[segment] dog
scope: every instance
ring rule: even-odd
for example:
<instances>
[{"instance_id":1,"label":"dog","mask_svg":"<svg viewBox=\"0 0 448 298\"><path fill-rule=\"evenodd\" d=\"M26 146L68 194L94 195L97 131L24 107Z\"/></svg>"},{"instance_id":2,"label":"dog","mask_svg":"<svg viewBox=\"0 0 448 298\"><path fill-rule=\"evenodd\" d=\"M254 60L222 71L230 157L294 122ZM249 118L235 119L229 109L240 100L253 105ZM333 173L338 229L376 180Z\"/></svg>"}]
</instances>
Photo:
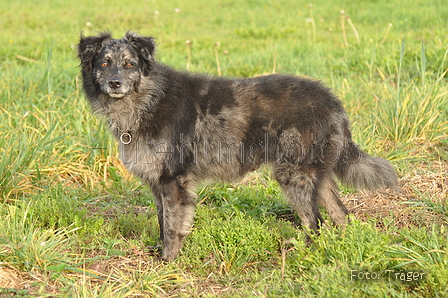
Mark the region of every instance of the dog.
<instances>
[{"instance_id":1,"label":"dog","mask_svg":"<svg viewBox=\"0 0 448 298\"><path fill-rule=\"evenodd\" d=\"M347 116L340 100L326 87L318 81L297 76L276 74L247 78L225 78L179 71L155 61L155 39L128 31L122 39L114 39L109 32L87 37L81 34L78 50L84 90L94 113L106 116L113 134L119 143L121 159L128 170L150 185L154 196L160 229L161 260L172 261L178 256L184 239L192 226L196 201L194 190L198 182L210 180L235 181L264 164L269 164L287 200L298 214L304 227L316 234L324 221L318 207L324 207L335 225L345 225L348 213L338 196L336 178L344 184L358 189L387 187L393 189L397 188L397 176L389 161L367 155L353 142Z\"/></svg>"}]
</instances>

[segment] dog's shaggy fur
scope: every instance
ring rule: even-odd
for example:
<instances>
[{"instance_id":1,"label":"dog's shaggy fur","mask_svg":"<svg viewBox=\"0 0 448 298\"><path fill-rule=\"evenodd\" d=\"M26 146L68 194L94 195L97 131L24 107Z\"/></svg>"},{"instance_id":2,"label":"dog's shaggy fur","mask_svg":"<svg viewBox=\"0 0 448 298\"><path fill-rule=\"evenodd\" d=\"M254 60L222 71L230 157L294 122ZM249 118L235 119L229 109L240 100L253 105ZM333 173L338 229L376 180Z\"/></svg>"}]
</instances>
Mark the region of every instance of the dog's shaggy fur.
<instances>
[{"instance_id":1,"label":"dog's shaggy fur","mask_svg":"<svg viewBox=\"0 0 448 298\"><path fill-rule=\"evenodd\" d=\"M107 116L112 131L119 142L122 161L130 171L148 183L154 192L160 227L160 243L163 247L162 260L172 260L177 256L193 221L196 197L193 191L195 183L207 179L233 181L267 163L272 165L274 176L279 183L287 199L298 214L303 224L316 232L323 221L317 205L323 206L335 224L344 224L348 212L339 199L335 177L347 185L358 188L397 187L397 177L390 163L383 159L369 156L353 143L346 114L339 100L319 82L305 78L286 75L269 75L246 79L219 78L177 71L154 60L155 44L152 37L139 36L129 31L123 39L113 39L110 33L87 37L81 36L79 50L84 88L94 112Z\"/></svg>"}]
</instances>

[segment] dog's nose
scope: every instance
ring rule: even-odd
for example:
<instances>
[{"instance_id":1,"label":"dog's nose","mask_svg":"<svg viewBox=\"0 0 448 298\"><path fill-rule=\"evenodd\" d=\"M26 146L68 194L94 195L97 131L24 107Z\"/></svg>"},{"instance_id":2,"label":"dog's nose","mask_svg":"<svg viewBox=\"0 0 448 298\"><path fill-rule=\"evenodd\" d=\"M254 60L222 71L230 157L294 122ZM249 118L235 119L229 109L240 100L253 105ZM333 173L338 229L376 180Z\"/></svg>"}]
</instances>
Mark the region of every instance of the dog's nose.
<instances>
[{"instance_id":1,"label":"dog's nose","mask_svg":"<svg viewBox=\"0 0 448 298\"><path fill-rule=\"evenodd\" d=\"M108 81L108 85L113 89L117 89L121 87L122 83L122 81L118 79L112 79Z\"/></svg>"}]
</instances>

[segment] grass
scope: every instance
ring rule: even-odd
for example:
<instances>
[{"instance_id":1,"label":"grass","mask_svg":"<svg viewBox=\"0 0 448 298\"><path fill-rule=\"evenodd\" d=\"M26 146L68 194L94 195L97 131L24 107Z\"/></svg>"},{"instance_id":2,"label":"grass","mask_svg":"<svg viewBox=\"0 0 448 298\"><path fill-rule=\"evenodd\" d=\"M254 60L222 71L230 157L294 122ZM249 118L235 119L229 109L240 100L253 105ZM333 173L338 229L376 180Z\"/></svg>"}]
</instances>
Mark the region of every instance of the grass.
<instances>
[{"instance_id":1,"label":"grass","mask_svg":"<svg viewBox=\"0 0 448 298\"><path fill-rule=\"evenodd\" d=\"M75 7L61 0L37 1L2 1L1 4L0 101L0 296L30 297L39 296L66 297L189 296L211 297L218 295L233 297L261 296L308 297L446 297L448 280L447 184L448 158L448 106L446 21L448 9L442 0L392 1L364 1L361 5L344 1L238 1L159 1L155 0L79 1ZM375 193L364 217L352 215L351 222L345 229L325 227L310 247L306 247L298 218L284 201L278 186L266 169L251 174L238 184L206 184L198 190L199 200L194 227L179 258L171 264L161 264L144 247L156 244L158 233L155 205L148 187L128 174L120 162L116 146L104 120L93 117L82 92L75 48L81 30L87 35L109 28L119 38L129 29L156 37L158 45L158 59L175 67L219 75L245 77L274 72L282 72L318 78L333 89L343 102L351 120L354 138L367 152L390 159L402 179L404 191L400 196L399 212L375 217ZM354 279L352 273L367 272L382 276L376 280ZM410 281L399 279L410 272L421 274L426 278ZM409 210L419 210L400 226L396 216L405 216ZM344 189L343 193L356 197L358 193Z\"/></svg>"}]
</instances>

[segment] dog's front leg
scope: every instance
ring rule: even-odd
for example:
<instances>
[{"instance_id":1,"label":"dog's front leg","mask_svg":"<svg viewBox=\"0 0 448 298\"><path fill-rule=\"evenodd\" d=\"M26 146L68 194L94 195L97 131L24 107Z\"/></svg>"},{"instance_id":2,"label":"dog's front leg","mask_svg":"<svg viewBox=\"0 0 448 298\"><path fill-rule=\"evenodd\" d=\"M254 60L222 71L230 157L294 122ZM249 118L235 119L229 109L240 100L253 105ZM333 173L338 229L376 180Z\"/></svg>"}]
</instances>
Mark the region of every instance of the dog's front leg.
<instances>
[{"instance_id":1,"label":"dog's front leg","mask_svg":"<svg viewBox=\"0 0 448 298\"><path fill-rule=\"evenodd\" d=\"M163 178L157 187L158 189L158 193L155 192L156 198L159 202L156 201L156 205L158 209L159 222L161 233L161 239L163 247L161 259L165 261L170 261L175 259L179 253L182 246L183 240L188 233L192 224L196 202L196 197L194 193L188 189L188 185L177 178ZM157 198L158 194L161 196Z\"/></svg>"},{"instance_id":2,"label":"dog's front leg","mask_svg":"<svg viewBox=\"0 0 448 298\"><path fill-rule=\"evenodd\" d=\"M154 186L153 184L152 188L157 212L159 227L160 232L159 233L159 238L158 242L155 246L151 246L147 247L151 253L159 253L162 251L164 235L164 228L163 221L164 223L163 214L163 197L161 191L160 186Z\"/></svg>"}]
</instances>

